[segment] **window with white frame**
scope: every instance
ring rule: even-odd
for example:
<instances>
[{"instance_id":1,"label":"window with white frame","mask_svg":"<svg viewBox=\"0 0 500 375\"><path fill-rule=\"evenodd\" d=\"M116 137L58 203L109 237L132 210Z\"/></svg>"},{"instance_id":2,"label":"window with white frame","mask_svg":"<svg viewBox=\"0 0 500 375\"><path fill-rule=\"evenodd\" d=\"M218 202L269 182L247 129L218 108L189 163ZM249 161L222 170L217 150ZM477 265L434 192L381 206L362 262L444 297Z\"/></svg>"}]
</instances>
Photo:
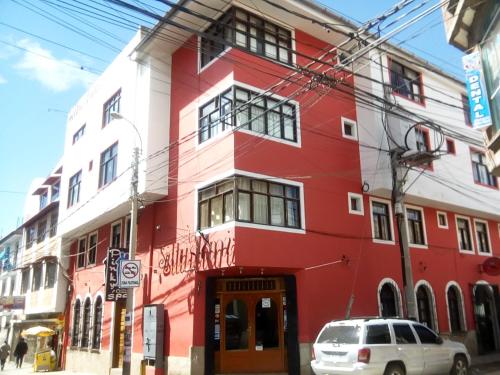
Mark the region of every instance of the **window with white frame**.
<instances>
[{"instance_id":1,"label":"window with white frame","mask_svg":"<svg viewBox=\"0 0 500 375\"><path fill-rule=\"evenodd\" d=\"M85 266L86 246L86 237L79 239L78 244L77 263L77 269L86 267Z\"/></svg>"},{"instance_id":2,"label":"window with white frame","mask_svg":"<svg viewBox=\"0 0 500 375\"><path fill-rule=\"evenodd\" d=\"M58 211L55 211L51 213L50 218L50 228L49 233L50 237L54 237L57 233L58 219Z\"/></svg>"},{"instance_id":3,"label":"window with white frame","mask_svg":"<svg viewBox=\"0 0 500 375\"><path fill-rule=\"evenodd\" d=\"M87 348L89 345L90 334L91 312L91 302L89 297L87 297L85 301L83 309L82 330L80 345L81 348Z\"/></svg>"},{"instance_id":4,"label":"window with white frame","mask_svg":"<svg viewBox=\"0 0 500 375\"><path fill-rule=\"evenodd\" d=\"M68 198L68 207L70 207L79 202L81 179L82 172L81 170L75 174L71 177L69 181Z\"/></svg>"},{"instance_id":5,"label":"window with white frame","mask_svg":"<svg viewBox=\"0 0 500 375\"><path fill-rule=\"evenodd\" d=\"M373 237L375 240L386 241L393 241L392 227L391 220L391 212L389 204L381 201L371 200L372 219L372 223Z\"/></svg>"},{"instance_id":6,"label":"window with white frame","mask_svg":"<svg viewBox=\"0 0 500 375\"><path fill-rule=\"evenodd\" d=\"M216 58L226 49L233 46L286 64L292 64L292 39L290 31L242 9L233 7L229 10L209 27L204 33L206 36L201 39L201 67L203 67Z\"/></svg>"},{"instance_id":7,"label":"window with white frame","mask_svg":"<svg viewBox=\"0 0 500 375\"><path fill-rule=\"evenodd\" d=\"M447 214L444 212L437 211L437 219L438 227L444 229L448 229L448 221Z\"/></svg>"},{"instance_id":8,"label":"window with white frame","mask_svg":"<svg viewBox=\"0 0 500 375\"><path fill-rule=\"evenodd\" d=\"M111 225L111 231L110 246L114 248L120 248L121 246L121 222L118 222Z\"/></svg>"},{"instance_id":9,"label":"window with white frame","mask_svg":"<svg viewBox=\"0 0 500 375\"><path fill-rule=\"evenodd\" d=\"M382 317L394 317L399 316L399 306L398 291L396 288L396 286L389 282L385 282L380 289L379 296L381 312Z\"/></svg>"},{"instance_id":10,"label":"window with white frame","mask_svg":"<svg viewBox=\"0 0 500 375\"><path fill-rule=\"evenodd\" d=\"M21 295L25 295L27 292L29 288L30 276L30 269L28 268L26 268L22 270L21 279Z\"/></svg>"},{"instance_id":11,"label":"window with white frame","mask_svg":"<svg viewBox=\"0 0 500 375\"><path fill-rule=\"evenodd\" d=\"M47 220L45 219L38 221L37 230L37 242L39 243L44 241L46 237L47 231Z\"/></svg>"},{"instance_id":12,"label":"window with white frame","mask_svg":"<svg viewBox=\"0 0 500 375\"><path fill-rule=\"evenodd\" d=\"M112 119L111 114L114 113L120 113L121 92L121 88L109 99L104 103L103 108L103 112L102 127L104 127L109 123L110 123Z\"/></svg>"},{"instance_id":13,"label":"window with white frame","mask_svg":"<svg viewBox=\"0 0 500 375\"><path fill-rule=\"evenodd\" d=\"M353 140L357 140L357 125L355 121L345 118L341 117L342 129L342 134L344 138L352 139Z\"/></svg>"},{"instance_id":14,"label":"window with white frame","mask_svg":"<svg viewBox=\"0 0 500 375\"><path fill-rule=\"evenodd\" d=\"M100 163L99 186L100 188L112 182L116 178L117 168L117 161L118 143L116 142L111 146L101 153Z\"/></svg>"},{"instance_id":15,"label":"window with white frame","mask_svg":"<svg viewBox=\"0 0 500 375\"><path fill-rule=\"evenodd\" d=\"M26 249L28 249L32 247L34 242L35 242L35 236L36 232L35 225L30 225L26 230Z\"/></svg>"},{"instance_id":16,"label":"window with white frame","mask_svg":"<svg viewBox=\"0 0 500 375\"><path fill-rule=\"evenodd\" d=\"M486 221L477 220L474 220L476 236L478 251L481 254L490 254L491 252L488 225Z\"/></svg>"},{"instance_id":17,"label":"window with white frame","mask_svg":"<svg viewBox=\"0 0 500 375\"><path fill-rule=\"evenodd\" d=\"M406 214L408 229L408 239L410 244L417 245L426 245L425 227L424 225L423 210L420 208L414 208L406 207Z\"/></svg>"},{"instance_id":18,"label":"window with white frame","mask_svg":"<svg viewBox=\"0 0 500 375\"><path fill-rule=\"evenodd\" d=\"M234 176L199 190L198 217L199 215L198 228L203 229L212 227L234 220L242 222L292 228L301 228L300 210L301 204L299 187L270 181L242 176Z\"/></svg>"},{"instance_id":19,"label":"window with white frame","mask_svg":"<svg viewBox=\"0 0 500 375\"><path fill-rule=\"evenodd\" d=\"M31 291L37 291L41 289L42 287L42 280L43 264L41 263L37 263L32 266L33 271L32 287Z\"/></svg>"},{"instance_id":20,"label":"window with white frame","mask_svg":"<svg viewBox=\"0 0 500 375\"><path fill-rule=\"evenodd\" d=\"M102 322L103 308L102 297L97 295L94 305L93 324L93 328L92 349L96 350L100 349L101 343L101 334Z\"/></svg>"},{"instance_id":21,"label":"window with white frame","mask_svg":"<svg viewBox=\"0 0 500 375\"><path fill-rule=\"evenodd\" d=\"M56 282L57 276L57 271L58 265L57 260L52 260L54 261L49 261L45 263L45 280L44 285L45 289L48 289L53 288Z\"/></svg>"},{"instance_id":22,"label":"window with white frame","mask_svg":"<svg viewBox=\"0 0 500 375\"><path fill-rule=\"evenodd\" d=\"M199 142L201 143L234 126L238 129L242 129L291 142L297 142L296 106L287 100L281 100L270 95L265 95L242 87L234 86L206 103L199 109Z\"/></svg>"},{"instance_id":23,"label":"window with white frame","mask_svg":"<svg viewBox=\"0 0 500 375\"><path fill-rule=\"evenodd\" d=\"M364 215L363 196L360 194L348 192L348 201L349 213L352 214L360 215Z\"/></svg>"},{"instance_id":24,"label":"window with white frame","mask_svg":"<svg viewBox=\"0 0 500 375\"><path fill-rule=\"evenodd\" d=\"M81 307L81 303L79 299L78 298L75 302L73 310L73 321L72 334L71 345L74 347L78 346L80 337L80 321Z\"/></svg>"},{"instance_id":25,"label":"window with white frame","mask_svg":"<svg viewBox=\"0 0 500 375\"><path fill-rule=\"evenodd\" d=\"M456 219L459 248L460 251L465 251L470 252L474 250L472 241L470 219L463 217L458 217L457 215Z\"/></svg>"},{"instance_id":26,"label":"window with white frame","mask_svg":"<svg viewBox=\"0 0 500 375\"><path fill-rule=\"evenodd\" d=\"M451 333L457 333L466 329L462 324L462 312L463 306L462 301L461 294L459 290L455 285L451 285L448 289L446 294L447 296L448 310L450 329Z\"/></svg>"},{"instance_id":27,"label":"window with white frame","mask_svg":"<svg viewBox=\"0 0 500 375\"><path fill-rule=\"evenodd\" d=\"M88 240L88 250L87 261L87 265L95 265L96 263L97 243L97 232L90 234Z\"/></svg>"}]
</instances>

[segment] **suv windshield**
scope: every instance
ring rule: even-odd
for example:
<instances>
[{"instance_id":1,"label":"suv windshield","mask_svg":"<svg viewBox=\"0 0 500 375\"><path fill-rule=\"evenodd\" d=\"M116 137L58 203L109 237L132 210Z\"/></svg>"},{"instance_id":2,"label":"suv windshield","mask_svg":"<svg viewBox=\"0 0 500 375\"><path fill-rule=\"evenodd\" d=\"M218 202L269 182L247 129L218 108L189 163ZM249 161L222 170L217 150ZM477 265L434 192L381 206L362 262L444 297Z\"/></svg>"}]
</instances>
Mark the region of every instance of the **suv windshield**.
<instances>
[{"instance_id":1,"label":"suv windshield","mask_svg":"<svg viewBox=\"0 0 500 375\"><path fill-rule=\"evenodd\" d=\"M317 343L327 343L350 344L359 344L360 331L361 327L357 325L356 326L350 325L348 326L330 325L323 330L318 338Z\"/></svg>"}]
</instances>

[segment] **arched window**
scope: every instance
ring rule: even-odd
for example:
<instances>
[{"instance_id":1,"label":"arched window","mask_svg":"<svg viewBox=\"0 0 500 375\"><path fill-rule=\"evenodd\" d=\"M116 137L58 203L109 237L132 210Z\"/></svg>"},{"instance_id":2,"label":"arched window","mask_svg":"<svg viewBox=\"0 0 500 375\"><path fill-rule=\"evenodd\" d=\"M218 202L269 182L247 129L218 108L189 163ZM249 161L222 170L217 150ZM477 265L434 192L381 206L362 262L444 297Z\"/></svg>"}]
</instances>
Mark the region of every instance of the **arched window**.
<instances>
[{"instance_id":1,"label":"arched window","mask_svg":"<svg viewBox=\"0 0 500 375\"><path fill-rule=\"evenodd\" d=\"M80 333L80 320L81 304L79 299L78 298L75 302L74 307L73 318L72 339L72 346L78 346Z\"/></svg>"},{"instance_id":2,"label":"arched window","mask_svg":"<svg viewBox=\"0 0 500 375\"><path fill-rule=\"evenodd\" d=\"M91 305L90 298L86 298L83 309L82 335L81 343L81 347L86 349L89 345L89 341L90 333L89 335L90 325L90 319Z\"/></svg>"},{"instance_id":3,"label":"arched window","mask_svg":"<svg viewBox=\"0 0 500 375\"><path fill-rule=\"evenodd\" d=\"M423 285L418 287L416 295L417 299L418 315L420 322L424 324L431 329L435 329L433 322L431 306L431 296L428 290L428 288Z\"/></svg>"},{"instance_id":4,"label":"arched window","mask_svg":"<svg viewBox=\"0 0 500 375\"><path fill-rule=\"evenodd\" d=\"M447 292L448 306L451 332L455 333L456 332L460 332L462 329L460 319L460 312L461 300L456 286L450 286Z\"/></svg>"},{"instance_id":5,"label":"arched window","mask_svg":"<svg viewBox=\"0 0 500 375\"><path fill-rule=\"evenodd\" d=\"M98 296L94 304L94 316L93 327L94 325L92 344L92 349L100 349L101 341L101 336L102 314L103 310L102 301L102 297Z\"/></svg>"},{"instance_id":6,"label":"arched window","mask_svg":"<svg viewBox=\"0 0 500 375\"><path fill-rule=\"evenodd\" d=\"M380 290L380 295L381 313L383 317L393 317L398 316L398 310L397 301L398 301L396 293L394 286L389 283L385 283Z\"/></svg>"}]
</instances>

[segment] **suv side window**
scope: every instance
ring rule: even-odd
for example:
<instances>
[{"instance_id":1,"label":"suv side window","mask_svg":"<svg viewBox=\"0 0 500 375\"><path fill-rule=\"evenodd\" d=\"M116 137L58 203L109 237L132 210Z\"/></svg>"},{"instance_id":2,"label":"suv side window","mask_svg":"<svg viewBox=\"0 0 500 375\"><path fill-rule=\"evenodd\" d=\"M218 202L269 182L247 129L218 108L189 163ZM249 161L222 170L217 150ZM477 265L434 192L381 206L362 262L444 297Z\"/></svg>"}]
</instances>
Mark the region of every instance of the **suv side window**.
<instances>
[{"instance_id":1,"label":"suv side window","mask_svg":"<svg viewBox=\"0 0 500 375\"><path fill-rule=\"evenodd\" d=\"M382 324L378 325L374 324L375 325L367 325L366 327L367 331L366 336L366 344L391 344L391 339L388 324Z\"/></svg>"},{"instance_id":2,"label":"suv side window","mask_svg":"<svg viewBox=\"0 0 500 375\"><path fill-rule=\"evenodd\" d=\"M398 324L393 324L394 332L395 332L396 342L398 344L414 344L416 343L416 339L409 325L410 324L400 323L396 323Z\"/></svg>"},{"instance_id":3,"label":"suv side window","mask_svg":"<svg viewBox=\"0 0 500 375\"><path fill-rule=\"evenodd\" d=\"M437 335L425 326L417 324L414 324L413 327L417 333L420 339L421 343L426 344L437 344Z\"/></svg>"}]
</instances>

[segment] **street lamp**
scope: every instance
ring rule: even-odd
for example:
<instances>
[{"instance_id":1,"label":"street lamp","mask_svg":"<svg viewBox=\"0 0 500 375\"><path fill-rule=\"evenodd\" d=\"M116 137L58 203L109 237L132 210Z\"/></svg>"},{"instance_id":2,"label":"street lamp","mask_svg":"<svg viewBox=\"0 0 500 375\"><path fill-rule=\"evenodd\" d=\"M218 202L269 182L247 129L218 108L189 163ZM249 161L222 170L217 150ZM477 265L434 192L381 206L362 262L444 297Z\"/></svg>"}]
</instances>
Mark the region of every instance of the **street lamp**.
<instances>
[{"instance_id":1,"label":"street lamp","mask_svg":"<svg viewBox=\"0 0 500 375\"><path fill-rule=\"evenodd\" d=\"M123 120L131 125L137 133L140 143L140 150L138 147L134 147L133 154L131 188L131 194L130 198L131 202L131 220L129 246L129 260L134 260L135 258L137 242L137 228L138 206L138 175L139 155L142 150L142 138L136 126L129 120L117 112L112 112L110 115L112 119ZM131 371L132 338L134 303L134 297L133 288L127 291L125 323L124 342L123 364L122 373L124 375L130 375Z\"/></svg>"}]
</instances>

